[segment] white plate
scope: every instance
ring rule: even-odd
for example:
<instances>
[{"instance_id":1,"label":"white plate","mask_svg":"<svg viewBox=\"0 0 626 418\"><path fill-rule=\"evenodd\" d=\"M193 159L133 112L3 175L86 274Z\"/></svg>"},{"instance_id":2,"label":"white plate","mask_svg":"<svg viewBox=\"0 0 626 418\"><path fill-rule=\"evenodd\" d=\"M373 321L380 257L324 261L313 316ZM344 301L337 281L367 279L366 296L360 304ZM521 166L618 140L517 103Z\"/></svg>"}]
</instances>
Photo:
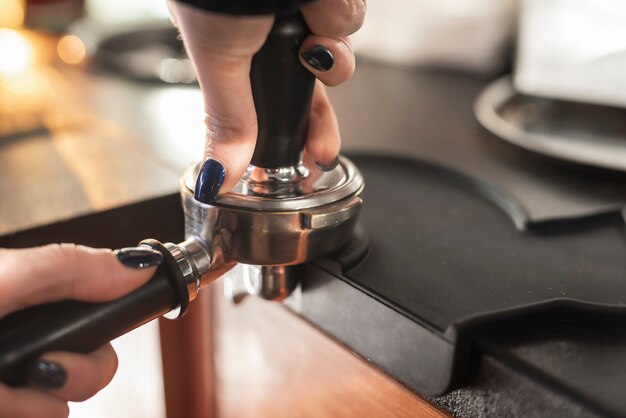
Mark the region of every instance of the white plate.
<instances>
[{"instance_id":1,"label":"white plate","mask_svg":"<svg viewBox=\"0 0 626 418\"><path fill-rule=\"evenodd\" d=\"M622 171L626 171L626 109L575 103L521 95L514 91L510 76L506 76L492 83L480 94L474 105L474 112L479 122L488 130L497 136L513 144L538 153L569 161Z\"/></svg>"}]
</instances>

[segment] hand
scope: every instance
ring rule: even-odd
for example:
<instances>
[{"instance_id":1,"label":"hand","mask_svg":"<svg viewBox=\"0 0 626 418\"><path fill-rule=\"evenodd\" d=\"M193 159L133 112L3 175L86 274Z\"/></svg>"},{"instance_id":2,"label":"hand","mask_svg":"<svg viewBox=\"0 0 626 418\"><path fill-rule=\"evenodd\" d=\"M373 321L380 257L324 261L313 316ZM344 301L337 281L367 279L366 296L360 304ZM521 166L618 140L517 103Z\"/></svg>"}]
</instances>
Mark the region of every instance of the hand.
<instances>
[{"instance_id":1,"label":"hand","mask_svg":"<svg viewBox=\"0 0 626 418\"><path fill-rule=\"evenodd\" d=\"M0 317L17 310L34 305L67 299L74 299L94 302L111 300L122 296L143 284L154 274L155 266L161 262L163 256L158 252L147 248L125 249L115 252L104 249L95 249L69 244L63 244L18 250L0 249ZM0 382L0 417L22 418L29 417L67 417L69 413L67 401L82 401L91 397L110 382L117 368L117 357L111 345L107 345L87 355L65 352L53 352L44 354L30 366L27 373L30 385L14 389Z\"/></svg>"},{"instance_id":2,"label":"hand","mask_svg":"<svg viewBox=\"0 0 626 418\"><path fill-rule=\"evenodd\" d=\"M234 186L247 168L254 151L257 134L257 122L252 95L249 76L252 57L263 45L271 29L274 19L273 15L249 16L238 16L209 12L171 0L168 3L174 25L178 27L197 74L204 100L207 134L205 153L208 190L200 200L210 204L217 196L218 192L226 192ZM306 156L322 167L332 166L340 150L340 136L335 115L322 83L329 85L336 85L348 80L355 70L355 60L348 37L362 25L366 8L365 0L318 0L300 7L305 19L312 32L304 41L300 50L300 61L319 79L314 89L307 142L305 148Z\"/></svg>"}]
</instances>

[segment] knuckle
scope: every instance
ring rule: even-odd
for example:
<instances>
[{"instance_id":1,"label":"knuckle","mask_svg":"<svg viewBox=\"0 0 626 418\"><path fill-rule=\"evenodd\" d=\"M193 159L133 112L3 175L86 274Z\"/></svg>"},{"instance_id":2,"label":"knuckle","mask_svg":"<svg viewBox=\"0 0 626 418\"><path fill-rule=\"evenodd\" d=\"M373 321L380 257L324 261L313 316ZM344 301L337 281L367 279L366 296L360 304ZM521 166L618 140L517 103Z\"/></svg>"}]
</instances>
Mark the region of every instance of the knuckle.
<instances>
[{"instance_id":1,"label":"knuckle","mask_svg":"<svg viewBox=\"0 0 626 418\"><path fill-rule=\"evenodd\" d=\"M341 8L341 13L338 20L338 26L336 29L336 33L343 35L348 35L357 31L362 25L364 20L366 9L366 2L363 0L344 0L344 7Z\"/></svg>"},{"instance_id":2,"label":"knuckle","mask_svg":"<svg viewBox=\"0 0 626 418\"><path fill-rule=\"evenodd\" d=\"M361 27L365 19L365 18L367 11L367 0L357 0L357 4L358 10L357 15L358 21L358 25L357 30Z\"/></svg>"},{"instance_id":3,"label":"knuckle","mask_svg":"<svg viewBox=\"0 0 626 418\"><path fill-rule=\"evenodd\" d=\"M54 244L49 244L41 248L42 252L43 252L42 256L55 261L59 261L63 263L68 262L73 262L77 260L79 256L79 252L77 244L63 243L56 243Z\"/></svg>"},{"instance_id":4,"label":"knuckle","mask_svg":"<svg viewBox=\"0 0 626 418\"><path fill-rule=\"evenodd\" d=\"M231 143L247 142L253 140L256 134L256 121L243 120L237 117L232 117L216 114L218 113L208 113L205 117L206 135L207 149L223 143Z\"/></svg>"},{"instance_id":5,"label":"knuckle","mask_svg":"<svg viewBox=\"0 0 626 418\"><path fill-rule=\"evenodd\" d=\"M42 247L42 261L49 269L57 271L59 273L64 272L69 274L74 271L73 269L66 272L72 266L80 266L83 254L81 250L82 247L78 245L70 243L59 243L57 244L50 244ZM72 280L70 280L66 286L68 286L69 293L73 293L75 290L78 283Z\"/></svg>"},{"instance_id":6,"label":"knuckle","mask_svg":"<svg viewBox=\"0 0 626 418\"><path fill-rule=\"evenodd\" d=\"M40 248L40 252L37 256L41 257L42 264L49 266L53 269L63 269L73 265L76 266L80 260L82 254L79 245L67 243L57 243L53 244L49 244Z\"/></svg>"},{"instance_id":7,"label":"knuckle","mask_svg":"<svg viewBox=\"0 0 626 418\"><path fill-rule=\"evenodd\" d=\"M318 35L329 36L346 36L355 32L362 26L365 16L367 5L366 0L317 0L301 7L305 10L305 16L309 15L311 19L309 23L313 32Z\"/></svg>"}]
</instances>

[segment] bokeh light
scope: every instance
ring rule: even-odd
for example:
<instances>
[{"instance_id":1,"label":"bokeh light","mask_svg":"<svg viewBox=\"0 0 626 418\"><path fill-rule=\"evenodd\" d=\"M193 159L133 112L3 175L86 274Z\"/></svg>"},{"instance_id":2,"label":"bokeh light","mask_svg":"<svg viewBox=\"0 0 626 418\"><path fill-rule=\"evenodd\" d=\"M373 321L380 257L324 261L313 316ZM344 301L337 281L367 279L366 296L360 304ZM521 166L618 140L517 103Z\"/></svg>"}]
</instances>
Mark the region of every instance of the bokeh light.
<instances>
[{"instance_id":1,"label":"bokeh light","mask_svg":"<svg viewBox=\"0 0 626 418\"><path fill-rule=\"evenodd\" d=\"M24 0L0 0L0 28L20 28L23 23L25 15L24 10Z\"/></svg>"},{"instance_id":2,"label":"bokeh light","mask_svg":"<svg viewBox=\"0 0 626 418\"><path fill-rule=\"evenodd\" d=\"M0 76L9 76L16 75L27 70L31 64L34 58L34 52L28 40L20 32L10 29L4 29L0 28L0 57L10 57L10 59L0 59Z\"/></svg>"},{"instance_id":3,"label":"bokeh light","mask_svg":"<svg viewBox=\"0 0 626 418\"><path fill-rule=\"evenodd\" d=\"M81 39L76 36L72 35L65 35L58 41L57 46L57 52L60 58L65 62L69 64L78 64L83 61L85 57L86 51L85 45Z\"/></svg>"}]
</instances>

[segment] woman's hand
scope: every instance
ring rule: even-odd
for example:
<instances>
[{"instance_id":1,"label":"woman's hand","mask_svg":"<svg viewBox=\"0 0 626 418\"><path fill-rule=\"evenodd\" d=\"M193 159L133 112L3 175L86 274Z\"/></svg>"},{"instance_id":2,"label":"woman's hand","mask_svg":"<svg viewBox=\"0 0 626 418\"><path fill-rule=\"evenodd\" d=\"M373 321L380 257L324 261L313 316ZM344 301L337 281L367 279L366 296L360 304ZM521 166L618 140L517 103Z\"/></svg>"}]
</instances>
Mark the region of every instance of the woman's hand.
<instances>
[{"instance_id":1,"label":"woman's hand","mask_svg":"<svg viewBox=\"0 0 626 418\"><path fill-rule=\"evenodd\" d=\"M67 299L73 299L96 302L110 300L121 297L143 284L154 274L155 268L162 260L162 255L157 251L142 247L125 249L115 252L104 249L96 249L70 244L56 244L42 247L16 250L0 249L0 317L29 306ZM25 387L12 388L0 383L0 417L22 418L27 417L66 417L69 413L67 401L82 401L91 397L110 382L117 368L117 357L111 345L107 345L87 355L65 352L52 352L44 354L29 367L27 374L29 385Z\"/></svg>"},{"instance_id":2,"label":"woman's hand","mask_svg":"<svg viewBox=\"0 0 626 418\"><path fill-rule=\"evenodd\" d=\"M209 12L176 1L170 0L168 4L174 25L178 27L197 74L204 100L207 134L205 153L206 161L200 174L206 190L196 190L196 198L206 203L214 201L220 191L225 192L231 189L243 174L251 159L257 135L257 122L249 78L252 57L263 45L271 29L274 19L273 15L239 16ZM335 115L322 83L329 85L337 85L347 80L354 73L355 61L348 37L362 25L366 8L365 0L317 0L300 7L312 33L303 43L300 50L300 61L323 83L317 82L314 90L307 143L305 149L307 157L318 163L321 169L331 169L336 163L340 147L340 137Z\"/></svg>"}]
</instances>

